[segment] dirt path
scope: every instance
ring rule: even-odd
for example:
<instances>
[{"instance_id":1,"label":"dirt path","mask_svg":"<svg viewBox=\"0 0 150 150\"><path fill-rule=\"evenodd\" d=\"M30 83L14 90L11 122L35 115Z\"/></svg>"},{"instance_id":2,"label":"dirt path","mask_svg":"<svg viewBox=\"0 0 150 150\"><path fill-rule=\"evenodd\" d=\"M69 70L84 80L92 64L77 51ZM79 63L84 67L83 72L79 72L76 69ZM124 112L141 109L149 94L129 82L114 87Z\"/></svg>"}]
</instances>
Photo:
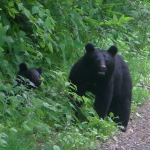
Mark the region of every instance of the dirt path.
<instances>
[{"instance_id":1,"label":"dirt path","mask_svg":"<svg viewBox=\"0 0 150 150\"><path fill-rule=\"evenodd\" d=\"M145 104L137 109L137 111L132 114L131 113L131 118L126 133L120 132L116 136L112 137L103 144L96 149L97 150L150 150L150 100L148 100Z\"/></svg>"}]
</instances>

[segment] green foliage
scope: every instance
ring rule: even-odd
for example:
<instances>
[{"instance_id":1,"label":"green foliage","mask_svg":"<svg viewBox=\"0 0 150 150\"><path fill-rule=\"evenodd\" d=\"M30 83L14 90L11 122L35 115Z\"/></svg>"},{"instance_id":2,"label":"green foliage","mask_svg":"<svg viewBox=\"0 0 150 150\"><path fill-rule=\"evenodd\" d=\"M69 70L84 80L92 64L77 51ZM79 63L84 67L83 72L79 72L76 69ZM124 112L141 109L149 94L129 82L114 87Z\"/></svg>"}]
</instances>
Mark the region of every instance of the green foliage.
<instances>
[{"instance_id":1,"label":"green foliage","mask_svg":"<svg viewBox=\"0 0 150 150\"><path fill-rule=\"evenodd\" d=\"M0 89L0 118L1 122L0 127L0 148L8 150L25 149L31 150L44 149L62 150L65 149L93 149L96 145L96 140L102 141L107 139L109 135L113 135L117 132L116 125L109 117L104 120L99 119L93 108L93 101L94 97L88 93L87 97L80 97L74 94L75 98L70 101L68 88L69 84L68 79L68 75L71 67L84 53L84 47L88 42L92 42L96 46L107 50L112 45L117 45L119 52L124 58L129 66L133 82L133 99L132 101L133 107L141 104L148 98L149 94L148 87L150 83L149 79L150 67L149 59L150 55L149 49L150 49L149 39L150 35L150 21L149 17L150 11L150 2L147 0L142 1L140 0L133 1L129 0L125 1L115 0L86 0L82 1L72 0L68 0L64 1L60 0L53 1L43 0L0 0L0 19L0 78L1 82ZM20 62L24 62L31 68L43 67L43 71L42 78L43 82L40 88L33 91L21 86L14 88L17 69ZM72 102L76 99L86 102L80 109L75 107ZM79 113L79 118L77 118L73 109L77 109ZM6 105L10 101L12 105ZM111 118L114 115L110 114Z\"/></svg>"}]
</instances>

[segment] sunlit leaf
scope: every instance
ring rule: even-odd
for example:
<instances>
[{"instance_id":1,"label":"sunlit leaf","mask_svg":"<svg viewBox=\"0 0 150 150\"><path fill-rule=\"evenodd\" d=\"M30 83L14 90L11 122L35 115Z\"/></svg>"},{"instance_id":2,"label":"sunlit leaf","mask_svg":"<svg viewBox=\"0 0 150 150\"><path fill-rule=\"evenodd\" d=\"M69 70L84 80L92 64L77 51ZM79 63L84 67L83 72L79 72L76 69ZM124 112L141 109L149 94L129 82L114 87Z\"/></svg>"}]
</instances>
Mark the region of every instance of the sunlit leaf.
<instances>
[{"instance_id":1,"label":"sunlit leaf","mask_svg":"<svg viewBox=\"0 0 150 150\"><path fill-rule=\"evenodd\" d=\"M12 7L13 5L14 7L14 1L10 1L9 0L8 5Z\"/></svg>"}]
</instances>

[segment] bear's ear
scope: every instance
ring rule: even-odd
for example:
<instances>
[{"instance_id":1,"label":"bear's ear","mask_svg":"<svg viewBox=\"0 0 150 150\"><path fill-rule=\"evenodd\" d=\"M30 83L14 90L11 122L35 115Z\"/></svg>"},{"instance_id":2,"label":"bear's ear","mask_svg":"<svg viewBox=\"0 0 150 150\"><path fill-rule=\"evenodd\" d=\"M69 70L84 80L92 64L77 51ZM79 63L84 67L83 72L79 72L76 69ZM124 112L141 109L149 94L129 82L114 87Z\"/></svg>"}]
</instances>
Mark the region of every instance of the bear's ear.
<instances>
[{"instance_id":1,"label":"bear's ear","mask_svg":"<svg viewBox=\"0 0 150 150\"><path fill-rule=\"evenodd\" d=\"M93 52L95 49L93 44L89 43L85 46L86 51L89 52Z\"/></svg>"},{"instance_id":2,"label":"bear's ear","mask_svg":"<svg viewBox=\"0 0 150 150\"><path fill-rule=\"evenodd\" d=\"M42 67L40 67L36 69L39 73L40 75L42 72Z\"/></svg>"},{"instance_id":3,"label":"bear's ear","mask_svg":"<svg viewBox=\"0 0 150 150\"><path fill-rule=\"evenodd\" d=\"M109 53L113 56L115 56L118 50L116 46L112 46L108 49L108 53Z\"/></svg>"},{"instance_id":4,"label":"bear's ear","mask_svg":"<svg viewBox=\"0 0 150 150\"><path fill-rule=\"evenodd\" d=\"M20 71L27 71L28 69L26 64L25 63L21 63L19 66Z\"/></svg>"}]
</instances>

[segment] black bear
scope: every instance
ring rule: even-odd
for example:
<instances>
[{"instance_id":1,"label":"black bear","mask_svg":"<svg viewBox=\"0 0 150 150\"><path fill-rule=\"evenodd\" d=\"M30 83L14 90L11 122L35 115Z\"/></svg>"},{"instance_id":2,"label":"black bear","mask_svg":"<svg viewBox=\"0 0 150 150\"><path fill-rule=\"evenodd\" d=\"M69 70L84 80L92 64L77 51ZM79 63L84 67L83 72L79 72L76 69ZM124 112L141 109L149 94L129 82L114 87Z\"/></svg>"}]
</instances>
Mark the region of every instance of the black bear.
<instances>
[{"instance_id":1,"label":"black bear","mask_svg":"<svg viewBox=\"0 0 150 150\"><path fill-rule=\"evenodd\" d=\"M27 88L29 89L33 88L34 89L39 86L40 86L40 85L42 81L40 77L40 76L42 72L42 68L40 67L36 69L34 69L28 68L26 64L25 63L21 63L19 66L19 72L17 73L17 77L16 81L19 83L17 85L23 84L25 85L27 84ZM26 82L21 78L21 76L30 80L34 85L28 83L24 83Z\"/></svg>"},{"instance_id":2,"label":"black bear","mask_svg":"<svg viewBox=\"0 0 150 150\"><path fill-rule=\"evenodd\" d=\"M4 90L1 90L0 92L2 92L6 94L7 95L12 96L17 94L15 90L17 86L21 85L22 83L25 87L26 86L27 89L34 89L38 87L42 82L41 78L40 77L40 76L42 72L42 68L40 67L36 69L34 69L28 68L26 64L25 63L21 63L19 66L19 70L17 74L17 79L16 77L17 84L13 87L14 91L13 89L14 94L11 93ZM11 105L11 103L9 99L7 99L6 102L9 105ZM28 81L25 80L28 79L33 83L31 83ZM21 103L22 105L23 107L23 103ZM24 79L25 77L27 79ZM23 76L24 78L22 78Z\"/></svg>"},{"instance_id":3,"label":"black bear","mask_svg":"<svg viewBox=\"0 0 150 150\"><path fill-rule=\"evenodd\" d=\"M108 50L104 50L97 48L96 48L90 43L89 43L85 46L86 52L83 57L80 58L74 65L71 70L70 74L69 79L73 84L77 86L77 91L75 91L78 95L82 96L84 95L86 91L92 92L95 96L94 107L99 117L103 118L111 112L113 112L114 116L116 116L120 117L113 120L124 127L119 129L123 132L125 132L128 124L130 113L131 106L132 88L132 81L129 70L127 65L121 56L117 54L118 50L116 46L111 46ZM77 105L80 106L80 103L77 102Z\"/></svg>"}]
</instances>

